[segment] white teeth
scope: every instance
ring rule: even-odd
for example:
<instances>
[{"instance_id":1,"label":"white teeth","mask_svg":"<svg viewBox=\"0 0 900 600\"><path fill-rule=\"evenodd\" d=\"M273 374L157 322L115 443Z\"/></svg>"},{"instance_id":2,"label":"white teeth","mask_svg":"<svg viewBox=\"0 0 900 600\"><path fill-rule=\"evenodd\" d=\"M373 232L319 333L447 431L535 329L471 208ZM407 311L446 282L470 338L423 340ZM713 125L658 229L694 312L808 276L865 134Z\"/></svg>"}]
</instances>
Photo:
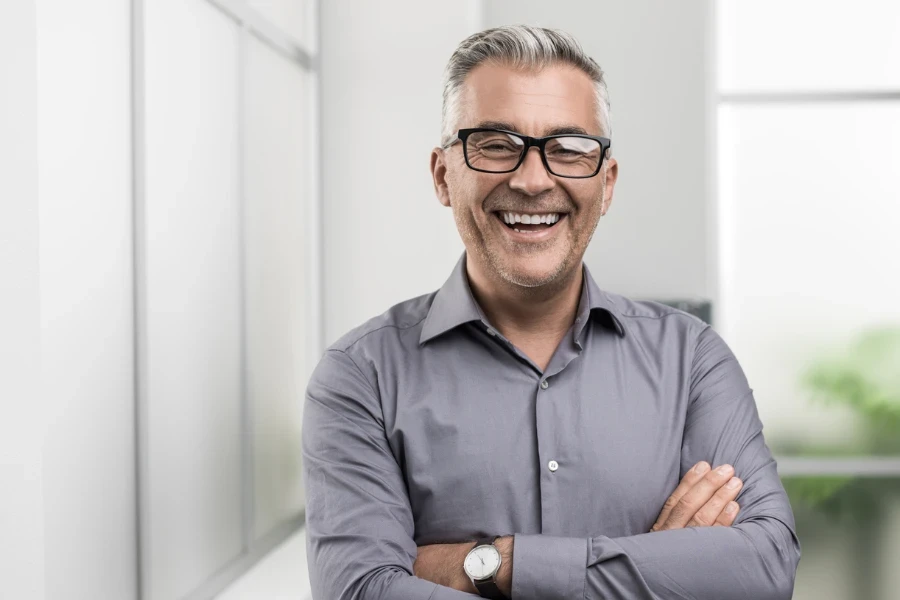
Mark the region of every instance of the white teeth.
<instances>
[{"instance_id":1,"label":"white teeth","mask_svg":"<svg viewBox=\"0 0 900 600\"><path fill-rule=\"evenodd\" d=\"M502 215L504 222L511 225L516 223L531 224L548 224L552 225L560 220L561 216L559 213L544 214L540 215L520 214L505 212Z\"/></svg>"}]
</instances>

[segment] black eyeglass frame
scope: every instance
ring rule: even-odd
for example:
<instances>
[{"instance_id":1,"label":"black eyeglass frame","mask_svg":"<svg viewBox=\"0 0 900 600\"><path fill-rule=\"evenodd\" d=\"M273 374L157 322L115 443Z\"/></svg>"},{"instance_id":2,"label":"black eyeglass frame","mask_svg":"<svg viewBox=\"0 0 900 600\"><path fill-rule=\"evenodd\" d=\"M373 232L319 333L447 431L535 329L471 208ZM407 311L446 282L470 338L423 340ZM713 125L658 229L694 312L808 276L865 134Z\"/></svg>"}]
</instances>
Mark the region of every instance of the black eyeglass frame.
<instances>
[{"instance_id":1,"label":"black eyeglass frame","mask_svg":"<svg viewBox=\"0 0 900 600\"><path fill-rule=\"evenodd\" d=\"M611 147L611 142L609 138L584 134L566 133L552 135L544 137L533 137L524 135L517 132L492 128L468 128L457 131L457 139L444 147L448 148L461 141L466 164L470 169L481 172L501 174L513 172L521 166L530 148L535 147L539 149L539 154L545 167L550 174L559 177L578 179L595 177L599 172L606 157L606 153ZM510 170L496 171L481 169L472 166L469 160L466 140L470 135L480 132L496 132L514 136L524 141L524 148L518 161ZM589 139L599 142L601 146L601 157L595 171L589 175L566 175L555 173L550 166L546 156L545 149L546 145L550 140L564 137L576 137Z\"/></svg>"}]
</instances>

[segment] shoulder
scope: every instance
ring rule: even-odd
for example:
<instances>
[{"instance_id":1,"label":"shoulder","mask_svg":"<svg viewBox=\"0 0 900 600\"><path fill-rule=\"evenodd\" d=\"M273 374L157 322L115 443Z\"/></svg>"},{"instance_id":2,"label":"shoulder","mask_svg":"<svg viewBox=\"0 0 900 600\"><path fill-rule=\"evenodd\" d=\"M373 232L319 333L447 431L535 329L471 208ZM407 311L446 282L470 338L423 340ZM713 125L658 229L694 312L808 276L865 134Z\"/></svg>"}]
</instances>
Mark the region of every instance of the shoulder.
<instances>
[{"instance_id":1,"label":"shoulder","mask_svg":"<svg viewBox=\"0 0 900 600\"><path fill-rule=\"evenodd\" d=\"M703 383L725 382L742 388L746 387L746 377L732 349L712 325L685 311L654 301L632 299L606 292L617 309L631 338L651 353L664 357L679 356L684 364L690 368L691 388ZM718 373L714 378L707 377L712 372Z\"/></svg>"},{"instance_id":2,"label":"shoulder","mask_svg":"<svg viewBox=\"0 0 900 600\"><path fill-rule=\"evenodd\" d=\"M371 318L346 333L331 345L328 350L338 351L346 353L364 353L369 349L382 345L385 339L396 340L400 338L418 339L418 334L433 302L436 292L432 292L396 304L380 315Z\"/></svg>"},{"instance_id":3,"label":"shoulder","mask_svg":"<svg viewBox=\"0 0 900 600\"><path fill-rule=\"evenodd\" d=\"M662 329L673 329L696 335L710 326L700 318L683 310L653 300L640 300L607 291L602 291L608 302L613 308L616 316L623 321L623 325L630 334L633 330L636 334Z\"/></svg>"},{"instance_id":4,"label":"shoulder","mask_svg":"<svg viewBox=\"0 0 900 600\"><path fill-rule=\"evenodd\" d=\"M376 395L379 367L386 361L392 362L417 345L423 322L434 299L435 292L404 301L393 306L383 313L368 320L347 332L325 350L312 374L308 383L308 395L338 390L345 395L352 390L356 396Z\"/></svg>"},{"instance_id":5,"label":"shoulder","mask_svg":"<svg viewBox=\"0 0 900 600\"><path fill-rule=\"evenodd\" d=\"M747 386L746 379L734 353L714 327L696 316L685 311L656 301L632 299L621 295L605 292L626 330L626 339L640 347L644 355L651 356L664 363L673 362L683 365L687 373L693 395L703 385L728 385L743 388ZM712 373L717 373L712 377L708 376Z\"/></svg>"}]
</instances>

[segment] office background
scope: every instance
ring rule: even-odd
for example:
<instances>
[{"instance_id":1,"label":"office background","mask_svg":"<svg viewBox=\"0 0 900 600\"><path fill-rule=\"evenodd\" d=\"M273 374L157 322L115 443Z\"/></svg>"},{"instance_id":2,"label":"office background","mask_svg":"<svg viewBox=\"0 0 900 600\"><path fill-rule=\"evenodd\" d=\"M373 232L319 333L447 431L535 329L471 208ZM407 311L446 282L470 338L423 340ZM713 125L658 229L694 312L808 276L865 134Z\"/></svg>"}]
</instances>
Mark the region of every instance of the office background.
<instances>
[{"instance_id":1,"label":"office background","mask_svg":"<svg viewBox=\"0 0 900 600\"><path fill-rule=\"evenodd\" d=\"M803 551L794 598L894 598L900 585L900 277L900 6L885 0L828 1L607 1L469 0L449 3L343 0L35 0L0 7L0 235L3 269L0 354L3 370L0 563L6 572L0 598L307 598L299 440L304 384L322 349L350 328L404 299L439 288L463 249L450 214L434 199L427 158L439 135L441 70L459 40L484 27L520 22L562 28L576 35L607 73L620 178L611 211L598 228L585 258L601 287L635 297L709 299L715 325L735 352L753 387L767 437L793 501Z\"/></svg>"}]
</instances>

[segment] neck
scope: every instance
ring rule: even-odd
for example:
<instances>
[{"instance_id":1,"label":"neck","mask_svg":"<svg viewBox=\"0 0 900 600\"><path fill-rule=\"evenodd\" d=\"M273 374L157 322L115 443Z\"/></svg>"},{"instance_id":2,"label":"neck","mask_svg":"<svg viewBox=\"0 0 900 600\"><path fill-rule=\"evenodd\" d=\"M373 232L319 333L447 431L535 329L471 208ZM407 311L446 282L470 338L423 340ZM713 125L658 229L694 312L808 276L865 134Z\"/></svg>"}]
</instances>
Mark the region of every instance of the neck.
<instances>
[{"instance_id":1,"label":"neck","mask_svg":"<svg viewBox=\"0 0 900 600\"><path fill-rule=\"evenodd\" d=\"M496 275L488 276L490 270L484 268L468 254L467 259L467 274L473 294L489 321L507 338L547 336L562 337L574 321L583 286L583 271L580 260L577 267L550 285L533 288L522 287L509 283Z\"/></svg>"}]
</instances>

